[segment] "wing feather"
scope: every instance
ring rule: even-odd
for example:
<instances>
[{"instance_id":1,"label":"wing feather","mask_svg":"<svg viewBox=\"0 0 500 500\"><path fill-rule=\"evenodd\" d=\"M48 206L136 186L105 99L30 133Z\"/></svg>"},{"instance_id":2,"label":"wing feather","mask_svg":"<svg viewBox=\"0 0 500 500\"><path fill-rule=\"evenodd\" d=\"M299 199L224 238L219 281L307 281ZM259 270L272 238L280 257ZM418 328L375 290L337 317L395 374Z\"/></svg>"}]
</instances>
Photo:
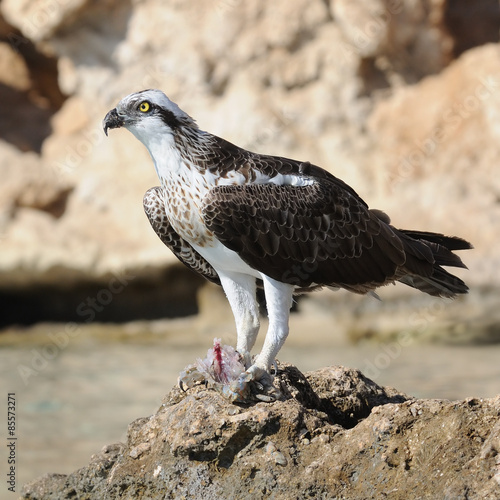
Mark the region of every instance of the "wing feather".
<instances>
[{"instance_id":1,"label":"wing feather","mask_svg":"<svg viewBox=\"0 0 500 500\"><path fill-rule=\"evenodd\" d=\"M351 187L325 170L308 162L301 162L286 158L252 153L215 136L210 136L210 140L204 141L197 158L200 168L228 179L237 174L243 175L246 184L215 187L206 197L203 215L207 226L222 243L239 254L249 265L278 280L296 285L299 292L307 291L326 285L335 288L341 287L357 293L366 293L383 284L397 280L433 295L449 297L468 292L467 286L458 278L446 272L440 265L465 267L461 260L453 251L472 248L470 243L460 238L422 231L411 231L393 228L388 217L383 211L370 209Z\"/></svg>"},{"instance_id":2,"label":"wing feather","mask_svg":"<svg viewBox=\"0 0 500 500\"><path fill-rule=\"evenodd\" d=\"M346 190L343 184L327 179L317 179L308 185L299 186L270 184L224 185L213 188L204 200L203 216L208 228L225 245L239 254L248 264L275 279L306 287L312 284L350 286L373 283L374 287L394 279L397 268L405 262L405 254L401 241L387 224L378 218L352 190Z\"/></svg>"}]
</instances>

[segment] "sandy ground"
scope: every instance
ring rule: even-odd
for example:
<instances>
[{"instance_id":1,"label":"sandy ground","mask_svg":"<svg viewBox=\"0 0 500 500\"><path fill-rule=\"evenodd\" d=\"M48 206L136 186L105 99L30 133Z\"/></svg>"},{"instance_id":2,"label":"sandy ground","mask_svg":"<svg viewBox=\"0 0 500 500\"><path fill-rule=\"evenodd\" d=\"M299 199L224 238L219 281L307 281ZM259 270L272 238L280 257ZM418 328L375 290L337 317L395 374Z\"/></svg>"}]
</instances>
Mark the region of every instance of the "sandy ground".
<instances>
[{"instance_id":1,"label":"sandy ground","mask_svg":"<svg viewBox=\"0 0 500 500\"><path fill-rule=\"evenodd\" d=\"M216 335L222 337L224 342L234 344L231 324L216 332L209 327L200 327L199 320L189 319L122 325L88 325L84 327L69 325L40 325L25 332L17 331L0 334L0 368L2 391L2 408L6 406L7 393L15 393L17 436L17 492L25 482L47 472L68 473L87 463L91 455L107 444L125 440L127 425L135 419L154 413L164 395L176 381L178 373L197 357L203 357ZM294 363L304 372L335 364L358 368L379 383L392 386L411 395L427 398L461 399L468 397L491 397L500 393L500 345L478 346L459 346L404 344L350 344L332 334L332 327L323 321L317 324L300 315L293 315L291 326L291 335L279 356L281 360ZM2 472L7 464L6 450L2 447L0 462ZM0 479L0 491L7 491L3 472ZM6 418L1 416L2 434L6 431Z\"/></svg>"}]
</instances>

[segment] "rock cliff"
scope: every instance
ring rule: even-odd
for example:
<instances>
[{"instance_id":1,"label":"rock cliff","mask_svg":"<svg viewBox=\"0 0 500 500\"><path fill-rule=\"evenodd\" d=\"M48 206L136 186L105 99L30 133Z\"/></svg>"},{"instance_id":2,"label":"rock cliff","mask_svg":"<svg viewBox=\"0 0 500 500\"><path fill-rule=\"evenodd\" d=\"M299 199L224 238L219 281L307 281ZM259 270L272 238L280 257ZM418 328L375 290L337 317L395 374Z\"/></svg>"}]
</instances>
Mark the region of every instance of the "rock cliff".
<instances>
[{"instance_id":1,"label":"rock cliff","mask_svg":"<svg viewBox=\"0 0 500 500\"><path fill-rule=\"evenodd\" d=\"M154 415L130 423L126 442L106 446L92 458L87 466L69 475L48 474L24 487L22 498L35 500L117 498L151 499L162 498L230 499L377 498L406 499L410 498L495 499L500 496L500 399L455 401L414 399L389 388L380 387L356 370L332 367L304 374L291 365L280 365L276 379L283 395L278 402L232 405L217 392L199 386L184 392L174 387Z\"/></svg>"},{"instance_id":2,"label":"rock cliff","mask_svg":"<svg viewBox=\"0 0 500 500\"><path fill-rule=\"evenodd\" d=\"M174 260L153 234L142 212L142 194L158 182L144 147L122 130L106 141L100 125L105 112L126 94L145 87L160 87L206 129L248 148L262 152L295 157L317 163L352 185L371 206L389 211L396 225L457 234L473 242L477 250L466 259L471 271L467 280L478 287L491 288L498 280L499 182L495 170L499 157L499 7L495 2L397 1L313 1L213 0L197 4L159 1L81 0L59 2L3 0L0 5L0 52L5 71L0 71L0 94L3 104L0 116L0 231L1 242L0 293L17 323L40 320L80 320L75 307L91 290L98 291L117 273L133 274L143 285L127 288L128 298L121 306L145 318L162 316L161 304L177 296L187 310L194 311L197 281L182 295L173 291L189 274L172 281L170 273ZM139 308L138 294L155 288L164 292L146 298L151 311ZM36 300L44 302L38 317L26 318L23 311L36 309Z\"/></svg>"}]
</instances>

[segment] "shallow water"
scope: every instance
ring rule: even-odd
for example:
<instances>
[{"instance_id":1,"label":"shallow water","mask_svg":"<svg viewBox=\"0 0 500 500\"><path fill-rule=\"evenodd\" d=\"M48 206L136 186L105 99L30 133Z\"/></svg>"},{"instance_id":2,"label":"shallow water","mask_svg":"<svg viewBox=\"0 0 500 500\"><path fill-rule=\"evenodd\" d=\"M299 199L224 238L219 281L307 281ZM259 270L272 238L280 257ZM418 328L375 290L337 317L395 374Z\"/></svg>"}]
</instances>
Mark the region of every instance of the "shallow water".
<instances>
[{"instance_id":1,"label":"shallow water","mask_svg":"<svg viewBox=\"0 0 500 500\"><path fill-rule=\"evenodd\" d=\"M134 419L152 414L160 404L162 398L175 383L179 372L197 357L203 357L212 343L214 332L200 327L196 320L186 319L152 325L118 326L93 325L70 335L66 325L49 325L24 333L17 332L0 336L0 371L2 383L2 398L6 403L6 393L16 393L17 410L17 491L26 482L48 472L69 473L88 462L92 454L98 452L104 445L125 440L127 425ZM381 385L390 385L410 395L428 398L462 399L468 397L492 397L500 393L500 345L466 346L375 344L352 345L303 323L299 317L292 320L292 334L280 353L279 359L296 364L303 372L335 364L358 368ZM222 335L224 342L234 343L231 334ZM5 477L2 473L0 488L6 490ZM6 464L6 457L0 456L0 464ZM6 420L2 418L2 426L6 428Z\"/></svg>"}]
</instances>

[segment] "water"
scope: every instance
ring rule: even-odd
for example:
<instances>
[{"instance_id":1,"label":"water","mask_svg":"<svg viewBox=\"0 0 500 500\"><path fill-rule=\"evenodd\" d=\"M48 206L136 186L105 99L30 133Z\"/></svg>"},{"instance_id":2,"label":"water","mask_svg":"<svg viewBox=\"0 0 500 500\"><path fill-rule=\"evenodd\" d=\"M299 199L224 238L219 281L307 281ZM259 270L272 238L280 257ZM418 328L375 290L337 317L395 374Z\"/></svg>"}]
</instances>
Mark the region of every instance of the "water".
<instances>
[{"instance_id":1,"label":"water","mask_svg":"<svg viewBox=\"0 0 500 500\"><path fill-rule=\"evenodd\" d=\"M73 330L67 325L41 325L25 333L19 331L0 335L0 368L2 384L2 399L6 405L6 393L15 393L17 406L17 491L26 482L48 472L69 473L87 463L91 456L107 444L126 440L127 425L135 419L153 413L159 407L162 398L175 383L179 372L197 357L203 357L215 336L222 336L225 343L234 343L229 324L218 330L200 325L199 320L186 319L173 321L119 326L90 325ZM468 397L492 397L500 393L500 345L468 346L373 344L352 345L307 323L298 314L292 321L292 333L278 358L296 364L303 372L335 364L359 368L381 385L390 385L410 395L425 398L461 399ZM1 474L0 487L5 492L5 475ZM6 418L1 417L2 433L6 432ZM3 471L7 460L2 454L0 461Z\"/></svg>"}]
</instances>

